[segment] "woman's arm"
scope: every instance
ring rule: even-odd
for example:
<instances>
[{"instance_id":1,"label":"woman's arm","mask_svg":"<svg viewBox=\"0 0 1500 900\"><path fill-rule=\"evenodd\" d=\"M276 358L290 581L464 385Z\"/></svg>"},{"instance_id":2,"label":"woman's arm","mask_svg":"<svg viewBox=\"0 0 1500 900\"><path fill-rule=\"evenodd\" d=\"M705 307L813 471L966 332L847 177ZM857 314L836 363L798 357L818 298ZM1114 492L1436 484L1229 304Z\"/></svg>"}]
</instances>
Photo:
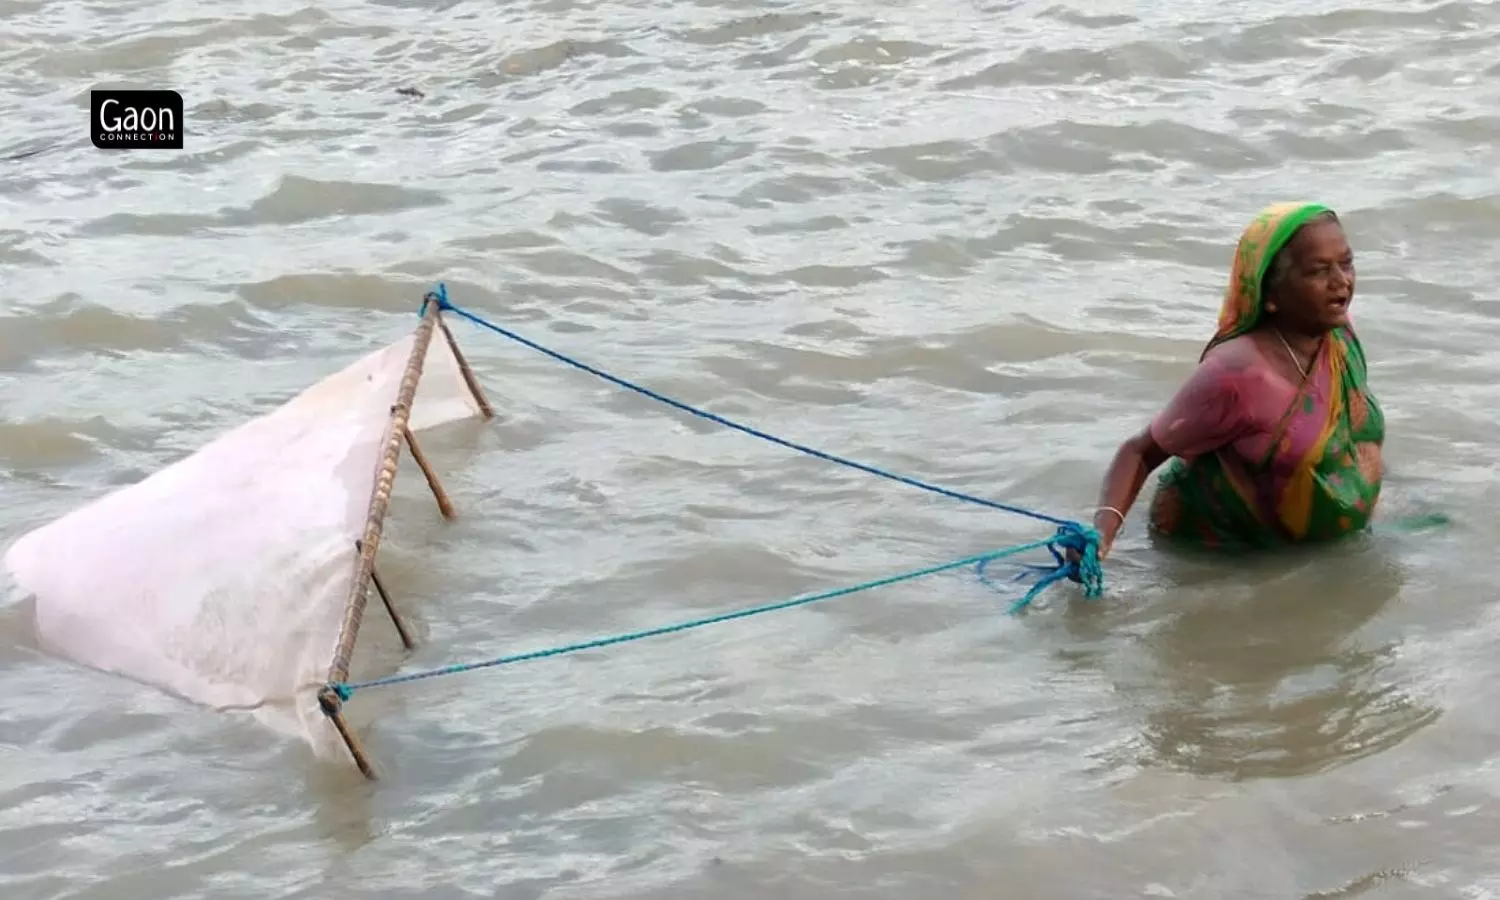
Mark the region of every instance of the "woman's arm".
<instances>
[{"instance_id":1,"label":"woman's arm","mask_svg":"<svg viewBox=\"0 0 1500 900\"><path fill-rule=\"evenodd\" d=\"M1100 558L1106 557L1119 530L1150 474L1170 458L1170 454L1157 443L1149 427L1126 439L1119 447L1105 473L1100 490L1098 504L1093 523L1101 537Z\"/></svg>"},{"instance_id":2,"label":"woman's arm","mask_svg":"<svg viewBox=\"0 0 1500 900\"><path fill-rule=\"evenodd\" d=\"M1154 420L1120 445L1103 478L1093 523L1100 536L1100 555L1105 557L1150 474L1174 455L1188 460L1224 447L1253 430L1253 423L1246 417L1241 382L1246 370L1242 362L1212 354L1198 366Z\"/></svg>"}]
</instances>

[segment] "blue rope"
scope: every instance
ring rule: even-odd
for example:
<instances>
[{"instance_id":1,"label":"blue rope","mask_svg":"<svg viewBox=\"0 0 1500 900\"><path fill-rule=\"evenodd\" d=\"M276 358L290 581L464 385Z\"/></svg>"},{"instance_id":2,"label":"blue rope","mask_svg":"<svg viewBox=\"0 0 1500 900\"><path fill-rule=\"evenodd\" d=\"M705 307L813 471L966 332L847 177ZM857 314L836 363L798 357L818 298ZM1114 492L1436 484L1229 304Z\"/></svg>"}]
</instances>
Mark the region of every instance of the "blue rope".
<instances>
[{"instance_id":1,"label":"blue rope","mask_svg":"<svg viewBox=\"0 0 1500 900\"><path fill-rule=\"evenodd\" d=\"M995 501L946 488L826 452L773 435L663 395L651 389L605 372L585 363L532 341L449 302L445 285L440 284L437 290L424 297L421 311L425 313L428 302L437 302L440 309L452 312L474 323L563 363L679 410L772 443L830 462L948 497L1045 521L1058 526L1078 526L1078 523L1021 507Z\"/></svg>"},{"instance_id":2,"label":"blue rope","mask_svg":"<svg viewBox=\"0 0 1500 900\"><path fill-rule=\"evenodd\" d=\"M795 443L689 405L610 374L538 344L449 303L445 285L439 284L437 290L424 296L420 313L424 315L430 303L566 364L690 414L821 459L960 500L1036 518L1059 526L1053 537L924 568L767 604L672 624L533 651L357 682L332 682L327 687L346 702L355 691L378 686L393 685L590 650L711 625L831 599L972 565L981 581L994 588L985 571L988 563L1046 546L1054 558L1054 566L1026 565L1016 580L1031 574L1041 574L1036 584L1007 610L1011 616L1025 610L1044 589L1065 578L1082 584L1086 598L1098 597L1103 591L1103 575L1098 554L1099 536L1096 530L1079 523L947 489ZM1079 561L1070 561L1063 551L1076 551Z\"/></svg>"},{"instance_id":3,"label":"blue rope","mask_svg":"<svg viewBox=\"0 0 1500 900\"><path fill-rule=\"evenodd\" d=\"M831 599L972 565L983 565L991 561L1047 546L1059 561L1059 567L1034 585L1026 595L1012 606L1010 613L1015 614L1028 605L1042 590L1063 577L1072 577L1079 567L1063 563L1055 545L1078 546L1080 535L1060 528L1059 533L1050 538L880 578L845 587L826 590L786 600L653 628L474 662L463 663L351 683L334 682L327 685L343 700L347 702L355 691L374 687L405 683L579 652L688 630ZM1089 542L1083 552L1082 579L1086 585L1103 583L1097 557L1092 548L1097 544L1097 535L1083 535Z\"/></svg>"}]
</instances>

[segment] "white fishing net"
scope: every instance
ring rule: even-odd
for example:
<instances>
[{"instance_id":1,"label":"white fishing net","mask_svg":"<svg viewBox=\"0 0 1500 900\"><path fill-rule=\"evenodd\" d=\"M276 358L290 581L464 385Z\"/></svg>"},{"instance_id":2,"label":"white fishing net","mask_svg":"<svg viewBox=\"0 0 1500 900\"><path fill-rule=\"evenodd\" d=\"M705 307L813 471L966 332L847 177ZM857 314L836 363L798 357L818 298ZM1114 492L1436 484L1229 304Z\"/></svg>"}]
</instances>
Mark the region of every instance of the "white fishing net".
<instances>
[{"instance_id":1,"label":"white fishing net","mask_svg":"<svg viewBox=\"0 0 1500 900\"><path fill-rule=\"evenodd\" d=\"M3 564L20 593L32 597L37 638L44 650L80 664L147 684L210 707L246 709L267 726L303 738L323 757L343 752L341 743L314 699L333 657L380 456L402 376L415 339L408 336L317 383L279 408L235 428L191 455L18 538L5 553ZM409 424L415 432L480 413L441 330L433 333ZM403 477L422 477L408 456L402 466ZM365 622L385 614L374 596Z\"/></svg>"}]
</instances>

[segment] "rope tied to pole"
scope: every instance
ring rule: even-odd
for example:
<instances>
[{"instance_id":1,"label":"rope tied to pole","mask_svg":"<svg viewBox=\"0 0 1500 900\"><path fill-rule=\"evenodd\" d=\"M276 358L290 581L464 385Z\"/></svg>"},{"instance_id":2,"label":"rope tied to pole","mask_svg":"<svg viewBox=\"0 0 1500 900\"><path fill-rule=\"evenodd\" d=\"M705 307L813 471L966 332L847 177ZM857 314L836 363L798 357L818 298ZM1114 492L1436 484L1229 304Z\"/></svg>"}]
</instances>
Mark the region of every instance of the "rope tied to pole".
<instances>
[{"instance_id":1,"label":"rope tied to pole","mask_svg":"<svg viewBox=\"0 0 1500 900\"><path fill-rule=\"evenodd\" d=\"M319 698L325 714L360 690L427 679L576 653L693 629L810 604L973 565L980 580L990 585L985 569L993 561L1044 548L1054 557L1051 565L1026 564L1015 580L1038 575L1037 582L1008 608L1008 614L1015 615L1029 607L1044 590L1065 579L1081 584L1085 598L1094 599L1103 593L1104 579L1099 555L1100 537L1094 528L1075 521L961 492L823 451L760 430L675 399L544 346L451 303L444 283L423 297L419 315L425 318L430 304L560 362L685 413L822 460L953 499L1033 518L1056 526L1056 532L1048 538L907 571L859 583L705 617L535 650L356 682L330 679ZM1067 559L1067 551L1077 552L1078 562Z\"/></svg>"}]
</instances>

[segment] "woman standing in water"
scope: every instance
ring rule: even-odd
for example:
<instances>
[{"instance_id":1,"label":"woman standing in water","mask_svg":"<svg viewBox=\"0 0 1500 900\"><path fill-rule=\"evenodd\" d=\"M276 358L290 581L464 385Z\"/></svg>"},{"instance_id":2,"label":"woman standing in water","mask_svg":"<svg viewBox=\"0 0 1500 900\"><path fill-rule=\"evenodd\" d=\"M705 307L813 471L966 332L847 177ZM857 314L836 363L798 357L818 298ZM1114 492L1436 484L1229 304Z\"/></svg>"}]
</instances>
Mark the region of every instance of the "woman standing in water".
<instances>
[{"instance_id":1,"label":"woman standing in water","mask_svg":"<svg viewBox=\"0 0 1500 900\"><path fill-rule=\"evenodd\" d=\"M1148 511L1152 534L1209 548L1255 548L1333 540L1365 529L1373 515L1381 488L1384 418L1367 385L1366 359L1348 315L1355 284L1353 256L1340 221L1331 209L1311 202L1269 206L1254 219L1240 238L1217 328L1192 375L1150 425L1121 444L1104 478L1094 524L1101 536L1101 556L1107 553L1148 475L1174 456Z\"/></svg>"}]
</instances>

